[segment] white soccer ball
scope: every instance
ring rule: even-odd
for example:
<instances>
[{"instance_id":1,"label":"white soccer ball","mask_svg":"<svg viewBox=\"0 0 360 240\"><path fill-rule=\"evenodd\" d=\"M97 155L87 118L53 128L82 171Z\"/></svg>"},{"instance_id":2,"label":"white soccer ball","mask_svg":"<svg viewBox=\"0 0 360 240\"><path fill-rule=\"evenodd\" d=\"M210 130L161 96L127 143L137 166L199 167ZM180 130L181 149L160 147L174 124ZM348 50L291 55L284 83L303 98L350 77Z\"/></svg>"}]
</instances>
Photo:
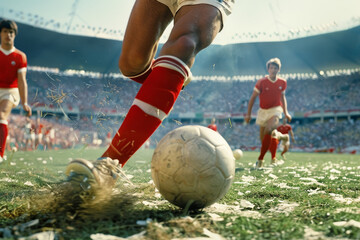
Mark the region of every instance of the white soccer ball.
<instances>
[{"instance_id":1,"label":"white soccer ball","mask_svg":"<svg viewBox=\"0 0 360 240\"><path fill-rule=\"evenodd\" d=\"M12 147L11 151L12 149L12 152L17 152L18 148L17 150L17 147Z\"/></svg>"},{"instance_id":2,"label":"white soccer ball","mask_svg":"<svg viewBox=\"0 0 360 240\"><path fill-rule=\"evenodd\" d=\"M240 160L243 156L243 151L240 149L236 149L233 151L233 155L236 160Z\"/></svg>"},{"instance_id":3,"label":"white soccer ball","mask_svg":"<svg viewBox=\"0 0 360 240\"><path fill-rule=\"evenodd\" d=\"M206 127L200 126L184 126L176 129L165 135L158 144L155 150L152 158L151 167L152 178L156 187L164 198L173 204L182 208L188 207L192 209L197 209L206 207L214 203L223 197L229 189L233 181L235 174L235 161L230 147L224 138L218 133Z\"/></svg>"}]
</instances>

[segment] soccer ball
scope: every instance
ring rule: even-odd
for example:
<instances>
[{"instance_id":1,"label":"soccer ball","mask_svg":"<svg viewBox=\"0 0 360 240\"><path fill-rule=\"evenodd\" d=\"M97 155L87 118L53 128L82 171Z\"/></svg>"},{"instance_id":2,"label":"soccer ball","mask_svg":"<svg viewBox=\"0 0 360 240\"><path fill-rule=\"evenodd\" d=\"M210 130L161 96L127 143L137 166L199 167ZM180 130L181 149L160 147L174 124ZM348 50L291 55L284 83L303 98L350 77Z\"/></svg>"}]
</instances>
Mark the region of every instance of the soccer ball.
<instances>
[{"instance_id":1,"label":"soccer ball","mask_svg":"<svg viewBox=\"0 0 360 240\"><path fill-rule=\"evenodd\" d=\"M236 149L233 151L233 155L236 160L240 160L243 156L243 151L240 149Z\"/></svg>"},{"instance_id":2,"label":"soccer ball","mask_svg":"<svg viewBox=\"0 0 360 240\"><path fill-rule=\"evenodd\" d=\"M164 198L178 207L196 209L203 208L212 204L223 197L229 189L233 181L235 173L235 161L230 147L224 138L218 133L206 127L194 125L196 126L186 126L180 127L170 132L164 136L158 144L153 155L151 165L151 174L156 187Z\"/></svg>"}]
</instances>

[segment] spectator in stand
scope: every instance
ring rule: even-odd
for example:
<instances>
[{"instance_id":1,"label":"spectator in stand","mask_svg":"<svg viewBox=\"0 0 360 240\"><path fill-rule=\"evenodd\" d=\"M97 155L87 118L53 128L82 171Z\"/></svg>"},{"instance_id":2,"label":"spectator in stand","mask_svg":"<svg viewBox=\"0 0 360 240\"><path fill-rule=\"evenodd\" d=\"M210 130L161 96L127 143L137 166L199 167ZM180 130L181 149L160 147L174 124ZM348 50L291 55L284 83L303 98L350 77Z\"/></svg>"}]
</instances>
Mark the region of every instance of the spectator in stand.
<instances>
[{"instance_id":1,"label":"spectator in stand","mask_svg":"<svg viewBox=\"0 0 360 240\"><path fill-rule=\"evenodd\" d=\"M0 23L0 37L1 41L0 52L0 122L0 163L4 155L8 131L8 118L11 112L11 110L19 104L21 99L23 108L28 114L30 117L31 113L31 109L28 103L28 90L26 78L27 61L26 54L15 48L14 43L15 37L18 32L18 27L14 21L6 20L2 20Z\"/></svg>"},{"instance_id":2,"label":"spectator in stand","mask_svg":"<svg viewBox=\"0 0 360 240\"><path fill-rule=\"evenodd\" d=\"M287 83L286 80L279 77L277 75L281 68L281 63L279 58L271 58L266 64L269 75L257 81L248 104L248 110L244 119L248 124L251 119L252 108L257 97L259 96L260 104L260 108L257 113L256 124L260 125L260 140L262 143L259 157L256 163L256 168L262 168L264 165L264 156L269 149L271 153L271 164L275 166L277 162L276 155L277 147L278 143L278 139L272 135L273 130L276 129L283 112L290 123L291 117L287 109L287 103L285 95L285 91L287 87Z\"/></svg>"}]
</instances>

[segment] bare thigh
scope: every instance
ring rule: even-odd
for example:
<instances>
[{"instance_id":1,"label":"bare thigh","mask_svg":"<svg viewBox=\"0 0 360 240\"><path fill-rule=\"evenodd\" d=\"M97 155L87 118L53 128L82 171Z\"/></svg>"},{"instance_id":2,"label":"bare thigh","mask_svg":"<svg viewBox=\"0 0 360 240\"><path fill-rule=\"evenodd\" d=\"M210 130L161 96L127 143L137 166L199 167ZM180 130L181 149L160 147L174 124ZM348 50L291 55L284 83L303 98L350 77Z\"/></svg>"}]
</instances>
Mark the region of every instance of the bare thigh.
<instances>
[{"instance_id":1,"label":"bare thigh","mask_svg":"<svg viewBox=\"0 0 360 240\"><path fill-rule=\"evenodd\" d=\"M7 120L8 116L9 116L14 105L11 101L7 100L1 100L0 103L0 120Z\"/></svg>"},{"instance_id":2,"label":"bare thigh","mask_svg":"<svg viewBox=\"0 0 360 240\"><path fill-rule=\"evenodd\" d=\"M192 66L196 55L200 51L210 45L220 30L222 25L221 18L221 14L219 10L213 6L206 4L201 4L197 5L189 5L182 7L177 13L174 22L174 26L170 34L168 41L166 42L161 50L160 55L170 55L175 56L182 60L190 67Z\"/></svg>"},{"instance_id":3,"label":"bare thigh","mask_svg":"<svg viewBox=\"0 0 360 240\"><path fill-rule=\"evenodd\" d=\"M121 71L124 75L129 76L141 73L150 63L155 56L160 38L166 28L173 19L172 14L168 7L154 0L136 0L131 13L128 23L123 41L121 55L119 61L119 66Z\"/></svg>"}]
</instances>

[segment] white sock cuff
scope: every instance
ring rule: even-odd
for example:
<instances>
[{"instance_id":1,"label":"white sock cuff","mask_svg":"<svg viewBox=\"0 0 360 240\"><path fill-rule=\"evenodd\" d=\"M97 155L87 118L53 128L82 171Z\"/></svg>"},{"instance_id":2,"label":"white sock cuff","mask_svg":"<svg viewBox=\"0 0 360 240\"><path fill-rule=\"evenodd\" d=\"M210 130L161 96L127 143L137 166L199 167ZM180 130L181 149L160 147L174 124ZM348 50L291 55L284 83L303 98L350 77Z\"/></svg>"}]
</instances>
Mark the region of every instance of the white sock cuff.
<instances>
[{"instance_id":1,"label":"white sock cuff","mask_svg":"<svg viewBox=\"0 0 360 240\"><path fill-rule=\"evenodd\" d=\"M169 55L164 55L159 57L154 61L154 62L152 67L154 68L158 66L160 66L177 71L178 72L183 75L186 80L191 74L190 68L180 59L176 57Z\"/></svg>"},{"instance_id":2,"label":"white sock cuff","mask_svg":"<svg viewBox=\"0 0 360 240\"><path fill-rule=\"evenodd\" d=\"M8 121L6 120L0 120L0 124L8 125Z\"/></svg>"}]
</instances>

